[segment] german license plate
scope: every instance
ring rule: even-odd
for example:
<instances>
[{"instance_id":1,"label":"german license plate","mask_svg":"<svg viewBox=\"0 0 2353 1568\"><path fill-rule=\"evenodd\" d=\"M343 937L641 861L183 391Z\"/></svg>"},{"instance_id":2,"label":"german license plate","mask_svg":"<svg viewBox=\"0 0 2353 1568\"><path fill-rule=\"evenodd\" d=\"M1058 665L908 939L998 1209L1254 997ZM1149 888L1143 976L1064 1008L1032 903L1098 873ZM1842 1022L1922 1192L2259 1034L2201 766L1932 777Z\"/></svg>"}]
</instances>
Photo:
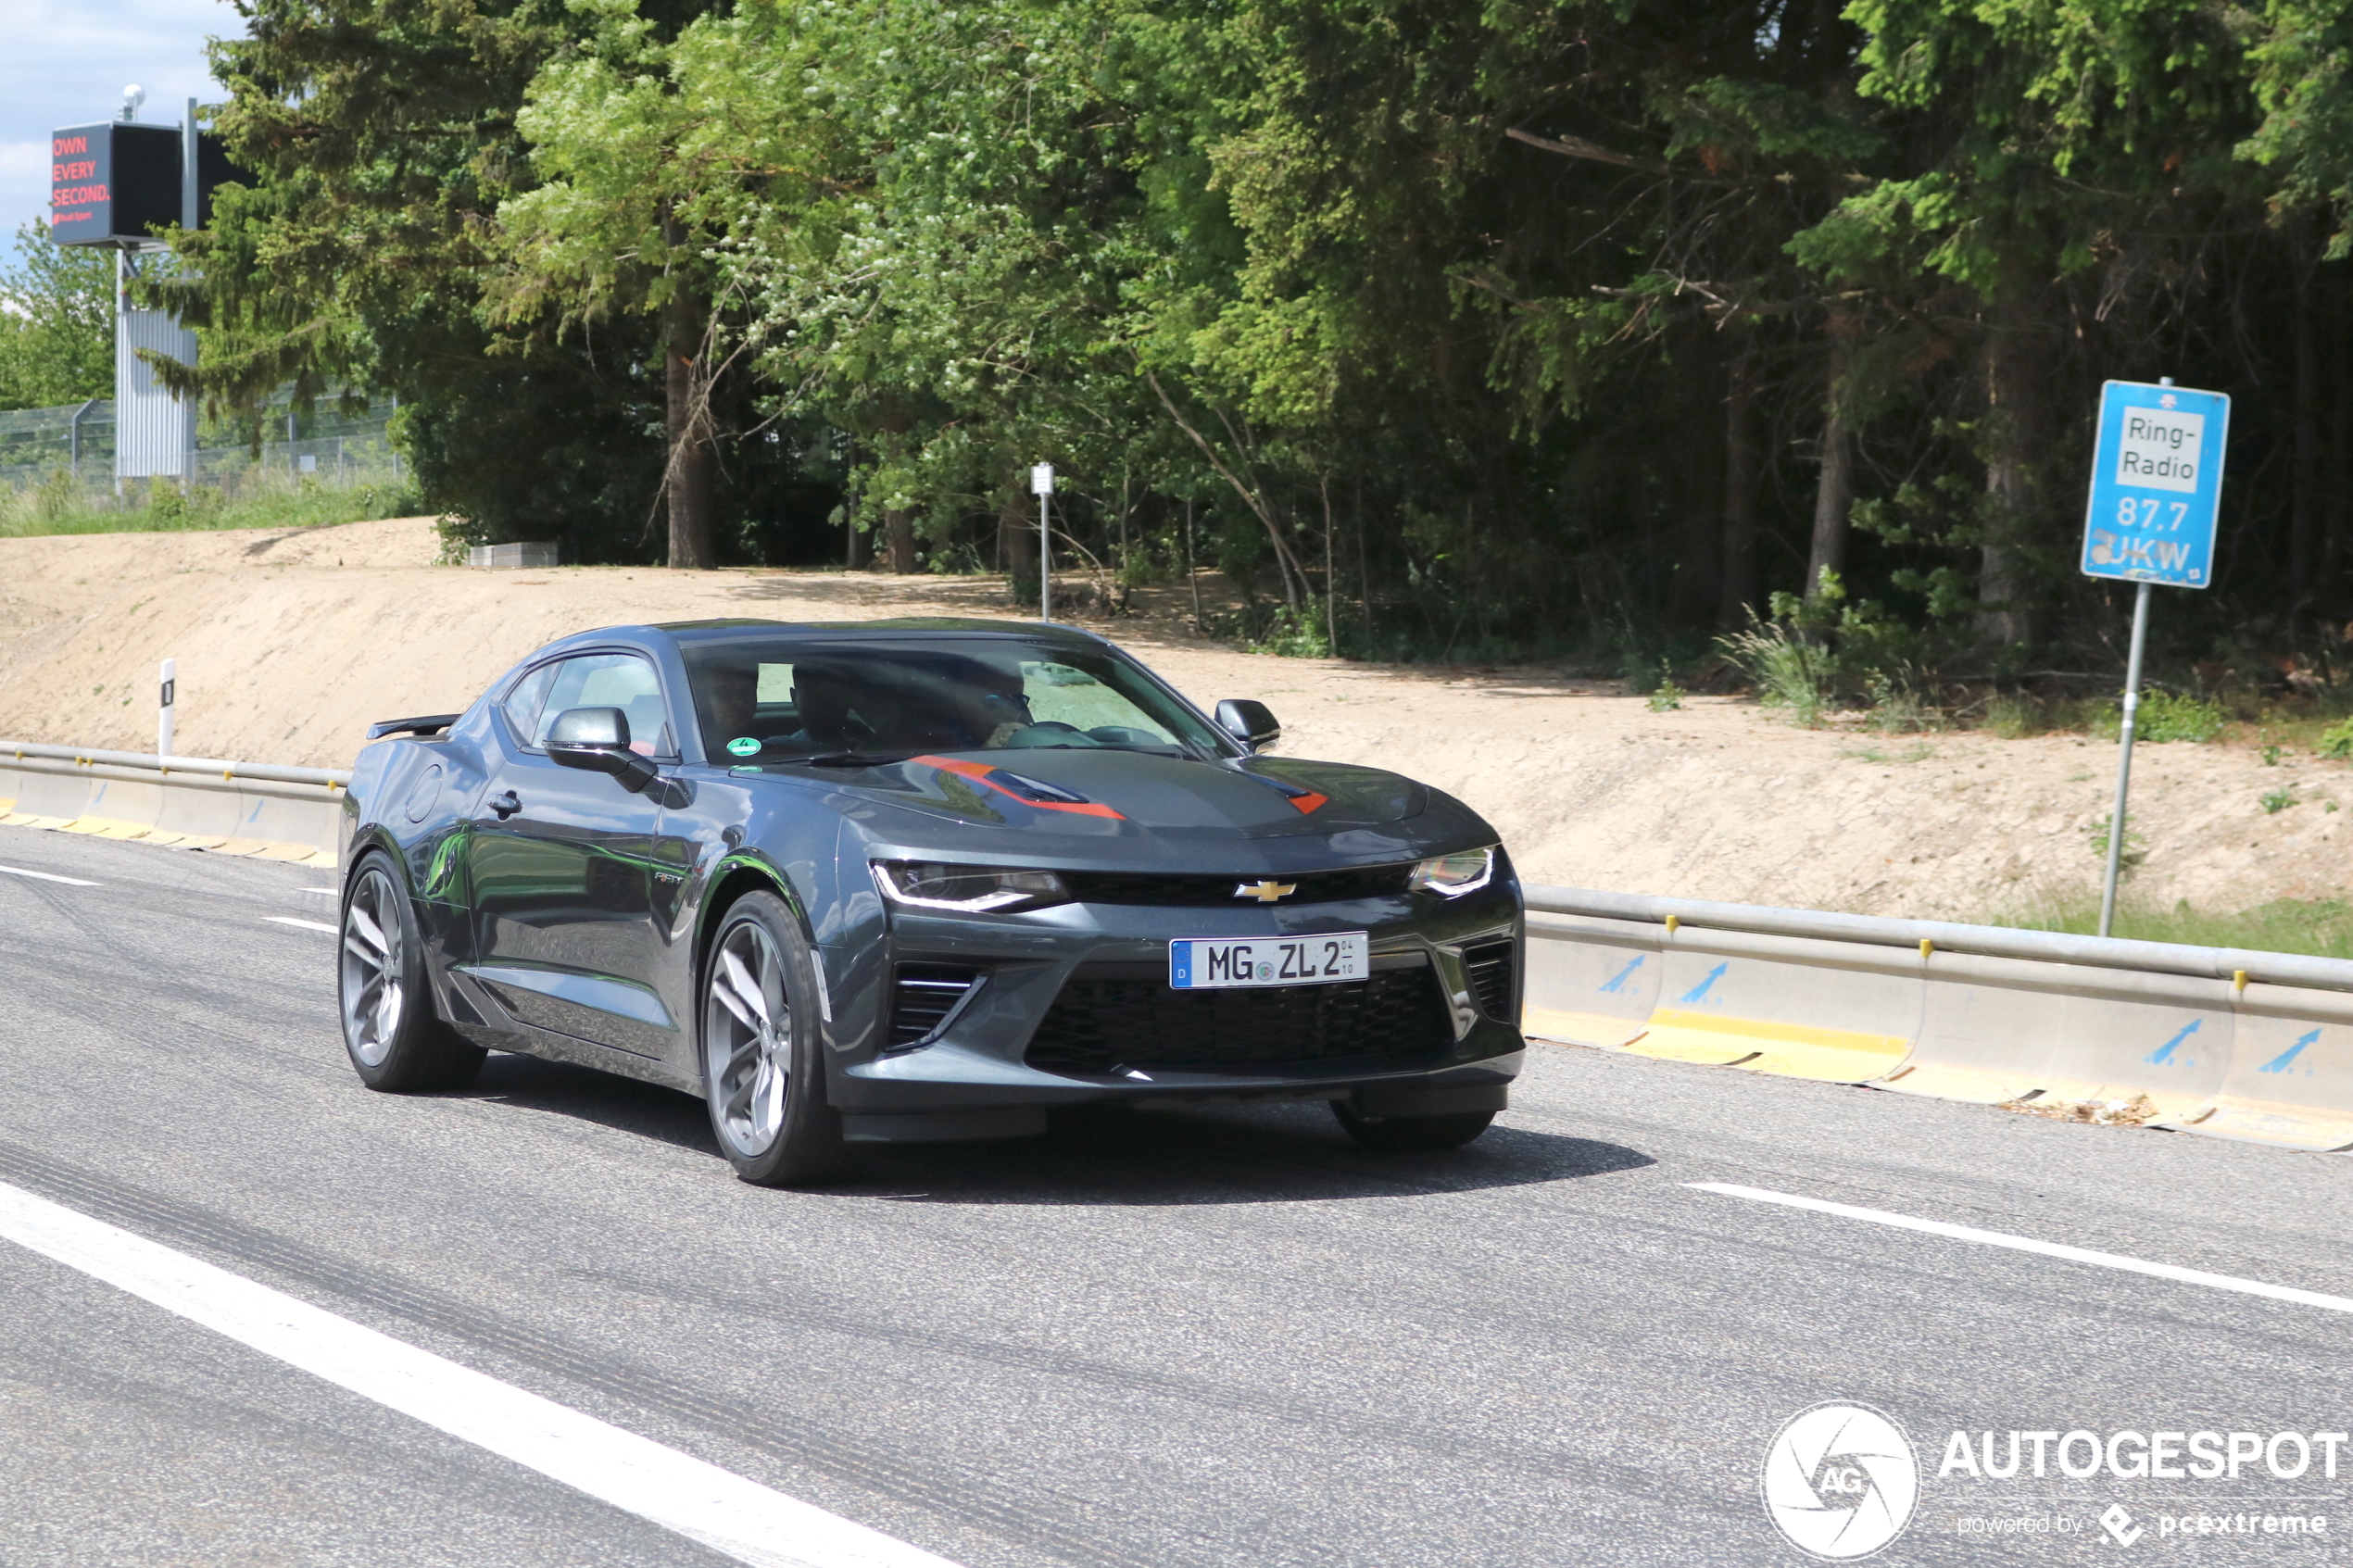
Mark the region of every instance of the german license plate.
<instances>
[{"instance_id":1,"label":"german license plate","mask_svg":"<svg viewBox=\"0 0 2353 1568\"><path fill-rule=\"evenodd\" d=\"M1214 988L1335 983L1365 980L1369 972L1368 935L1365 933L1340 933L1310 936L1233 939L1176 939L1170 943L1170 984L1175 989Z\"/></svg>"}]
</instances>

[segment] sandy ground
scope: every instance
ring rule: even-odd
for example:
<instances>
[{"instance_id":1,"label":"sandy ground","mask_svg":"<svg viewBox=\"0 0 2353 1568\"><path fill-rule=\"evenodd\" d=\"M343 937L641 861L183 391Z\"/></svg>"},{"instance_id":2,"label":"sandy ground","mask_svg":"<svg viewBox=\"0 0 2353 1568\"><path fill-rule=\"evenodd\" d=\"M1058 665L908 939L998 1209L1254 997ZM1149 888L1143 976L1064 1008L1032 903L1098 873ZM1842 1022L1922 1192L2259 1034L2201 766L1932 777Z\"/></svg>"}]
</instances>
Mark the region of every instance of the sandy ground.
<instances>
[{"instance_id":1,"label":"sandy ground","mask_svg":"<svg viewBox=\"0 0 2353 1568\"><path fill-rule=\"evenodd\" d=\"M1541 669L1390 667L1252 656L1186 634L1173 592L1140 615L1099 622L1205 707L1227 696L1265 698L1286 724L1285 752L1395 768L1462 797L1493 821L1530 880L1592 888L1925 917L1982 918L2031 897L2085 893L2099 871L2086 831L2108 808L2114 747L2072 737L1891 736L1793 730L1743 699L1693 697L1684 710L1658 714L1615 684ZM430 565L437 543L427 520L396 520L322 530L0 539L0 737L152 751L157 661L177 659L181 753L346 767L372 719L462 709L489 680L544 642L595 625L715 617L840 621L913 613L1004 614L996 582L749 570L683 574L646 568L488 571ZM2291 756L2273 768L2244 747L2144 746L2135 757L2133 828L2148 840L2138 897L2216 908L2342 895L2353 813L2329 809L2353 797L2346 765ZM2284 788L2297 804L2268 814L2260 797Z\"/></svg>"}]
</instances>

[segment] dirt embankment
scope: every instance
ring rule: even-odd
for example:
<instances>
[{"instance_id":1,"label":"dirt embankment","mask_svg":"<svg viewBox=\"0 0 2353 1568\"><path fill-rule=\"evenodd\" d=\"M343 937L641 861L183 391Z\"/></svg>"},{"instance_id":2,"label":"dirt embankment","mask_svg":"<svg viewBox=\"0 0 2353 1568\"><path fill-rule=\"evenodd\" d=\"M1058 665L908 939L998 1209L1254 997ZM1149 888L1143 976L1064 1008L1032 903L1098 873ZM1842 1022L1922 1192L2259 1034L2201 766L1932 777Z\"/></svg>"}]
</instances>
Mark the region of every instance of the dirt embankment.
<instances>
[{"instance_id":1,"label":"dirt embankment","mask_svg":"<svg viewBox=\"0 0 2353 1568\"><path fill-rule=\"evenodd\" d=\"M2026 897L2086 889L2098 872L2087 828L2108 809L2114 748L2067 735L2009 741L1971 734L1903 738L1794 730L1736 699L1693 697L1684 710L1659 714L1610 684L1535 669L1386 667L1252 656L1185 634L1173 594L1140 616L1100 623L1205 706L1225 696L1265 698L1287 725L1286 752L1395 768L1464 797L1495 822L1530 879L1594 888L1926 917L1978 917ZM120 534L0 541L0 736L145 751L152 747L157 660L178 659L181 752L326 766L347 766L371 719L460 709L493 677L542 643L595 625L715 617L842 620L923 613L1003 615L1000 589L991 581L748 571L677 574L649 568L480 571L430 565L437 541L424 519L289 533ZM2330 810L2353 795L2346 766L2290 757L2272 768L2249 750L2177 745L2144 746L2135 758L2134 827L2148 842L2140 897L2220 908L2342 895L2353 813ZM2296 804L2266 813L2261 797L2284 790Z\"/></svg>"}]
</instances>

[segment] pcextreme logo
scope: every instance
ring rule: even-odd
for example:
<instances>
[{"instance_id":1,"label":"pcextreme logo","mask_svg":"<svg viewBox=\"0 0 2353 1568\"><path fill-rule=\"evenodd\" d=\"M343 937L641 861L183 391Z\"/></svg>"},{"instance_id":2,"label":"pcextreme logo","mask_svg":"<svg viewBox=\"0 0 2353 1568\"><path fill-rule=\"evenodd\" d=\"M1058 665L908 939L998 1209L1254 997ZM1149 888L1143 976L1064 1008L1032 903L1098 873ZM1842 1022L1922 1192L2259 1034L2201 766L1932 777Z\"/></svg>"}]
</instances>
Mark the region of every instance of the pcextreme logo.
<instances>
[{"instance_id":1,"label":"pcextreme logo","mask_svg":"<svg viewBox=\"0 0 2353 1568\"><path fill-rule=\"evenodd\" d=\"M1919 1465L1911 1443L1891 1419L1869 1408L1844 1402L1825 1402L1800 1412L1783 1425L1768 1449L1761 1485L1766 1510L1784 1537L1801 1550L1822 1561L1850 1561L1870 1556L1896 1539L1909 1524L1919 1493Z\"/></svg>"}]
</instances>

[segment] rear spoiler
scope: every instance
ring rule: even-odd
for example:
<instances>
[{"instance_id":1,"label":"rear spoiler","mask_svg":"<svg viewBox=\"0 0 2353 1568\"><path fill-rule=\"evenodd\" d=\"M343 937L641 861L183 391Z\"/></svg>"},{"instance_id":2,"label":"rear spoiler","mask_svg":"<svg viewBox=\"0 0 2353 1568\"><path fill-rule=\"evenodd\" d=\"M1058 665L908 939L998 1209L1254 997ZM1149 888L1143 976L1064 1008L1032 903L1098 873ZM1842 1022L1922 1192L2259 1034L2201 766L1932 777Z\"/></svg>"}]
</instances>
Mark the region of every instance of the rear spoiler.
<instances>
[{"instance_id":1,"label":"rear spoiler","mask_svg":"<svg viewBox=\"0 0 2353 1568\"><path fill-rule=\"evenodd\" d=\"M394 734L407 733L422 736L429 735L448 728L460 719L462 714L446 714L398 719L376 722L369 726L368 736L371 741Z\"/></svg>"}]
</instances>

